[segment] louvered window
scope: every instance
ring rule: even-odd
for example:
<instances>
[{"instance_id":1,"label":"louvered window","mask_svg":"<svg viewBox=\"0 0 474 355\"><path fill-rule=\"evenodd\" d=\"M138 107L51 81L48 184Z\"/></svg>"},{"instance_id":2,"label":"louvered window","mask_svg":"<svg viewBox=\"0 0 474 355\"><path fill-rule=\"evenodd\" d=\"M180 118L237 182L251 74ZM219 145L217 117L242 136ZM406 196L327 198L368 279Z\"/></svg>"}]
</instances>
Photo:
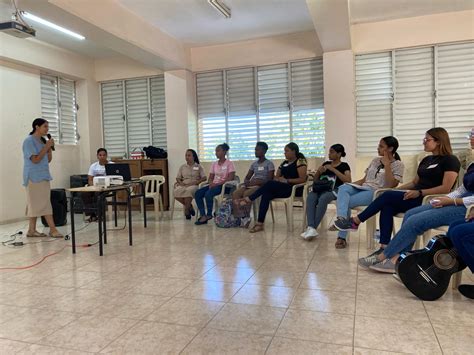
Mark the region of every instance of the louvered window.
<instances>
[{"instance_id":1,"label":"louvered window","mask_svg":"<svg viewBox=\"0 0 474 355\"><path fill-rule=\"evenodd\" d=\"M199 141L200 152L202 160L212 160L215 158L214 151L216 145L227 141L226 128L226 118L224 96L223 72L212 72L212 73L197 74L197 93Z\"/></svg>"},{"instance_id":2,"label":"louvered window","mask_svg":"<svg viewBox=\"0 0 474 355\"><path fill-rule=\"evenodd\" d=\"M325 129L323 77L323 66L322 59L315 59L317 60L290 63L291 73L292 133L292 140L299 145L301 151L310 156L324 156Z\"/></svg>"},{"instance_id":3,"label":"louvered window","mask_svg":"<svg viewBox=\"0 0 474 355\"><path fill-rule=\"evenodd\" d=\"M450 134L451 142L455 150L464 149L468 146L467 139L468 134L474 126L474 42L469 43L450 45L440 45L437 49L437 87L438 125L447 129Z\"/></svg>"},{"instance_id":4,"label":"louvered window","mask_svg":"<svg viewBox=\"0 0 474 355\"><path fill-rule=\"evenodd\" d=\"M254 160L254 149L256 141L264 141L269 145L268 158L282 158L284 146L292 140L299 144L302 152L309 156L324 156L324 111L322 59L316 59L254 68L244 68L202 73L198 73L196 77L199 138L199 149L202 160L215 160L214 147L223 142L228 142L230 146L230 157L235 160Z\"/></svg>"},{"instance_id":5,"label":"louvered window","mask_svg":"<svg viewBox=\"0 0 474 355\"><path fill-rule=\"evenodd\" d=\"M77 109L75 87L75 82L71 80L56 77L50 75L42 74L40 78L41 84L41 99L42 117L49 121L49 132L54 139L60 144L66 144L73 145L77 144Z\"/></svg>"},{"instance_id":6,"label":"louvered window","mask_svg":"<svg viewBox=\"0 0 474 355\"><path fill-rule=\"evenodd\" d=\"M391 53L378 53L359 56L356 57L356 101L357 123L357 131L358 153L363 154L373 154L377 147L380 138L391 134L392 130L391 124L392 120L392 103L393 97L392 82L391 78L392 74L392 66Z\"/></svg>"},{"instance_id":7,"label":"louvered window","mask_svg":"<svg viewBox=\"0 0 474 355\"><path fill-rule=\"evenodd\" d=\"M403 153L416 153L422 149L422 139L427 130L436 126L445 128L449 133L453 149L457 151L467 147L467 136L474 125L474 42L395 50L382 53L360 55L356 56L356 85L358 154L371 156L375 151L378 140L385 135L395 135L400 143L399 151Z\"/></svg>"},{"instance_id":8,"label":"louvered window","mask_svg":"<svg viewBox=\"0 0 474 355\"><path fill-rule=\"evenodd\" d=\"M103 131L105 147L111 157L128 157L132 151L151 145L165 149L167 148L165 95L164 84L164 75L154 77L106 82L101 84Z\"/></svg>"},{"instance_id":9,"label":"louvered window","mask_svg":"<svg viewBox=\"0 0 474 355\"><path fill-rule=\"evenodd\" d=\"M395 51L394 99L394 107L393 134L399 141L400 146L399 150L401 153L408 152L418 152L422 147L422 140L427 129L434 126L434 65L433 47L413 49Z\"/></svg>"}]
</instances>

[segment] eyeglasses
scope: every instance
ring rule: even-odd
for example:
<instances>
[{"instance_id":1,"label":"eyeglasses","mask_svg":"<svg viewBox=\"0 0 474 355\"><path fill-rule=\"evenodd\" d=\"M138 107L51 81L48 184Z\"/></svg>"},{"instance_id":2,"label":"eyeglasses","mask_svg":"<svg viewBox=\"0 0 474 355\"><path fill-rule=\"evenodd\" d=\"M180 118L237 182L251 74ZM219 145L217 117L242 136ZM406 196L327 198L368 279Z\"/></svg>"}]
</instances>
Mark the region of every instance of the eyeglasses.
<instances>
[{"instance_id":1,"label":"eyeglasses","mask_svg":"<svg viewBox=\"0 0 474 355\"><path fill-rule=\"evenodd\" d=\"M423 143L426 143L430 141L434 141L436 139L432 138L424 138L423 141Z\"/></svg>"}]
</instances>

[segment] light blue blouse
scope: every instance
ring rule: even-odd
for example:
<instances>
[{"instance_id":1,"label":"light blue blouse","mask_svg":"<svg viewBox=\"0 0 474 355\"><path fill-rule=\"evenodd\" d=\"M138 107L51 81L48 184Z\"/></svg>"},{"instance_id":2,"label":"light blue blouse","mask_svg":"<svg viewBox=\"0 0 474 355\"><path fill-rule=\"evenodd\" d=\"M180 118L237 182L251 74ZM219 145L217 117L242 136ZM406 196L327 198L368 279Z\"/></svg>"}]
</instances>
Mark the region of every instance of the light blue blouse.
<instances>
[{"instance_id":1,"label":"light blue blouse","mask_svg":"<svg viewBox=\"0 0 474 355\"><path fill-rule=\"evenodd\" d=\"M43 149L44 145L41 141L32 135L30 135L24 140L23 145L24 168L23 171L23 185L27 186L29 180L36 183L46 180L47 181L53 180L52 179L49 169L49 165L48 158L47 154L42 158L40 162L35 164L31 161L31 157L35 155L39 155L40 151Z\"/></svg>"}]
</instances>

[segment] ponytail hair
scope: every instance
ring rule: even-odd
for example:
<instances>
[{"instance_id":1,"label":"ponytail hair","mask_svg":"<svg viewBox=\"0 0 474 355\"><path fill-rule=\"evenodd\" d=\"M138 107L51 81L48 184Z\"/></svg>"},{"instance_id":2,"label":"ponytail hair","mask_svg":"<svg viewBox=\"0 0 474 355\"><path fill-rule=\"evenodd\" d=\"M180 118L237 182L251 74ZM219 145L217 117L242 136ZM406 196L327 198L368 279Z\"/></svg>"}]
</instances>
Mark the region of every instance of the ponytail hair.
<instances>
[{"instance_id":1,"label":"ponytail hair","mask_svg":"<svg viewBox=\"0 0 474 355\"><path fill-rule=\"evenodd\" d=\"M299 147L296 143L292 142L289 142L285 147L295 152L297 159L306 159L303 153L300 152Z\"/></svg>"},{"instance_id":2,"label":"ponytail hair","mask_svg":"<svg viewBox=\"0 0 474 355\"><path fill-rule=\"evenodd\" d=\"M387 136L380 139L390 148L392 148L392 153L395 159L397 160L401 160L401 158L397 152L397 150L399 147L399 143L397 139L395 137L391 136Z\"/></svg>"},{"instance_id":3,"label":"ponytail hair","mask_svg":"<svg viewBox=\"0 0 474 355\"><path fill-rule=\"evenodd\" d=\"M37 126L41 126L48 121L42 118L36 118L32 123L32 130L29 134L29 135L33 135L35 133L36 129Z\"/></svg>"},{"instance_id":4,"label":"ponytail hair","mask_svg":"<svg viewBox=\"0 0 474 355\"><path fill-rule=\"evenodd\" d=\"M224 143L218 145L216 148L221 148L226 153L228 152L230 148L228 144L224 142Z\"/></svg>"},{"instance_id":5,"label":"ponytail hair","mask_svg":"<svg viewBox=\"0 0 474 355\"><path fill-rule=\"evenodd\" d=\"M330 147L330 148L334 150L337 153L341 154L341 157L345 157L346 155L345 149L343 145L341 144L335 144Z\"/></svg>"}]
</instances>

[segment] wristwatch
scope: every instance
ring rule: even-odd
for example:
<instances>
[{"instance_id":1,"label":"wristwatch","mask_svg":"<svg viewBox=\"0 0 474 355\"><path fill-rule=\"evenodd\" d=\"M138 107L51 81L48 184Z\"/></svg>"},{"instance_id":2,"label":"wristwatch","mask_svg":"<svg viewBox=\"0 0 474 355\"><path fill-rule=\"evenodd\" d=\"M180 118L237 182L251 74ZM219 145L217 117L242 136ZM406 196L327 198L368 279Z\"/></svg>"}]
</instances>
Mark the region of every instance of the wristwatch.
<instances>
[{"instance_id":1,"label":"wristwatch","mask_svg":"<svg viewBox=\"0 0 474 355\"><path fill-rule=\"evenodd\" d=\"M420 197L423 197L423 193L421 189L417 191L420 193Z\"/></svg>"}]
</instances>

